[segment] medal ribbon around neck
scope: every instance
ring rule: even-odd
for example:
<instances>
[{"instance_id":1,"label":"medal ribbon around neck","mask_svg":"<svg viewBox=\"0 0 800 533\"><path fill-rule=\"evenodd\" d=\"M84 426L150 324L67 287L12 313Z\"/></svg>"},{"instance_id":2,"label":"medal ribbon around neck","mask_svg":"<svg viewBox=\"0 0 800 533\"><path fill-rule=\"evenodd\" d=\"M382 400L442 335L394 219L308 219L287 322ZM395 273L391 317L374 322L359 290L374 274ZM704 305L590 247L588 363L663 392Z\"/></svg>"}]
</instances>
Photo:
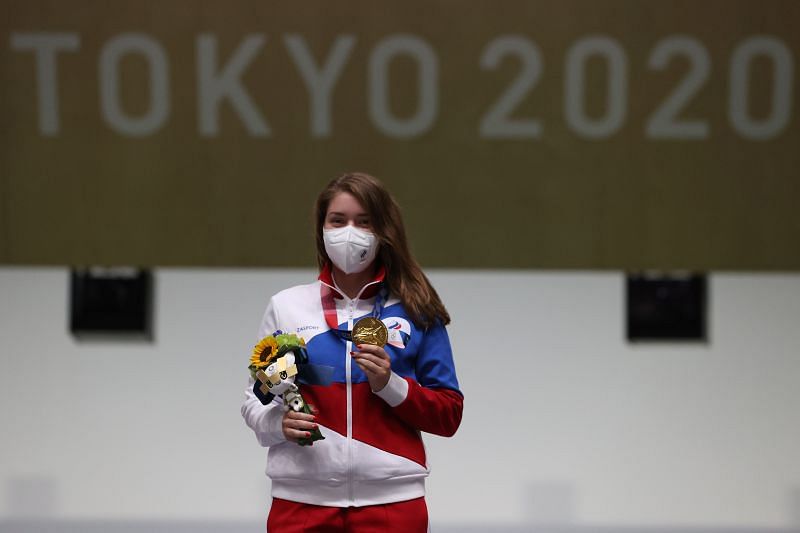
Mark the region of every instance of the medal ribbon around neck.
<instances>
[{"instance_id":1,"label":"medal ribbon around neck","mask_svg":"<svg viewBox=\"0 0 800 533\"><path fill-rule=\"evenodd\" d=\"M384 304L387 298L387 292L385 287L381 287L376 296L371 317L363 317L354 324L353 330L339 329L338 324L338 316L334 299L333 290L323 282L321 286L321 302L326 322L332 332L345 341L363 343L368 340L377 345L381 346L385 345L389 332L380 320ZM359 340L359 331L370 332L362 335ZM352 337L356 331L356 340Z\"/></svg>"}]
</instances>

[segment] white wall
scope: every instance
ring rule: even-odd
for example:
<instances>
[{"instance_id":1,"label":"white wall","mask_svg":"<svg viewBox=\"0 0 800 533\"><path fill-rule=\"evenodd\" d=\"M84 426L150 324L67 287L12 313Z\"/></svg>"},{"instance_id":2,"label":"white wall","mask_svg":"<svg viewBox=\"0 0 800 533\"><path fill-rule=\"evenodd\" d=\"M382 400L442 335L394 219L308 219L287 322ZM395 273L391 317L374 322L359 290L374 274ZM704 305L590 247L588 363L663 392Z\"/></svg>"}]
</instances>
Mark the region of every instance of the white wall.
<instances>
[{"instance_id":1,"label":"white wall","mask_svg":"<svg viewBox=\"0 0 800 533\"><path fill-rule=\"evenodd\" d=\"M717 274L711 277L710 344L628 345L624 339L624 277L618 273L590 273L431 271L430 276L454 316L450 329L460 381L466 397L463 425L454 439L431 437L426 440L433 472L428 484L432 523L516 524L538 522L609 525L788 526L800 522L800 393L800 275ZM268 503L268 483L263 475L264 453L239 416L248 356L267 297L285 286L314 279L308 270L157 270L155 343L78 343L67 333L68 273L62 269L0 268L0 519L12 517L263 521Z\"/></svg>"}]
</instances>

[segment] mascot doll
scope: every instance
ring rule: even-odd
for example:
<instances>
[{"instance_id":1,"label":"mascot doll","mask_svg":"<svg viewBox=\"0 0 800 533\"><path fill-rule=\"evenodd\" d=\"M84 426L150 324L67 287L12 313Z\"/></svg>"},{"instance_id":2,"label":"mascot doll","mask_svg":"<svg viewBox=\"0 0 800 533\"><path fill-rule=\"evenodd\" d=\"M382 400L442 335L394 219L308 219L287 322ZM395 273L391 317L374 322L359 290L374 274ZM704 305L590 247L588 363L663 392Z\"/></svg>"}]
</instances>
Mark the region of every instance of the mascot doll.
<instances>
[{"instance_id":1,"label":"mascot doll","mask_svg":"<svg viewBox=\"0 0 800 533\"><path fill-rule=\"evenodd\" d=\"M251 359L249 369L254 380L253 391L262 404L267 405L277 397L282 397L285 409L312 414L311 406L304 401L296 382L311 384L329 384L333 369L328 367L308 364L308 356L304 340L293 334L286 334L279 331L261 340L255 347ZM299 445L309 445L315 441L325 439L317 428L311 432L311 436L299 440Z\"/></svg>"}]
</instances>

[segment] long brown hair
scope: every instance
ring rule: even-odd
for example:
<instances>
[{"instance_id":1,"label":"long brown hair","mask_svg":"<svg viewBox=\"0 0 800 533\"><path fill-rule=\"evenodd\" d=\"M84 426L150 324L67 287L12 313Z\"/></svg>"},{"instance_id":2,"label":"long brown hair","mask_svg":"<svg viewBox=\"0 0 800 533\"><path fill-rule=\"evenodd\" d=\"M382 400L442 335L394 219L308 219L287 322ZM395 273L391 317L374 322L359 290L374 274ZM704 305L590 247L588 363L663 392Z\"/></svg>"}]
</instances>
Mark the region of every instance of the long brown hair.
<instances>
[{"instance_id":1,"label":"long brown hair","mask_svg":"<svg viewBox=\"0 0 800 533\"><path fill-rule=\"evenodd\" d=\"M399 297L409 315L414 323L426 328L438 321L446 325L450 322L450 316L437 293L410 252L400 209L398 204L382 183L372 176L362 173L346 173L332 180L318 196L314 209L317 256L319 267L321 271L330 261L325 249L323 237L323 228L329 204L336 195L342 192L350 193L368 213L372 231L379 240L378 260L386 267L386 281L390 293Z\"/></svg>"}]
</instances>

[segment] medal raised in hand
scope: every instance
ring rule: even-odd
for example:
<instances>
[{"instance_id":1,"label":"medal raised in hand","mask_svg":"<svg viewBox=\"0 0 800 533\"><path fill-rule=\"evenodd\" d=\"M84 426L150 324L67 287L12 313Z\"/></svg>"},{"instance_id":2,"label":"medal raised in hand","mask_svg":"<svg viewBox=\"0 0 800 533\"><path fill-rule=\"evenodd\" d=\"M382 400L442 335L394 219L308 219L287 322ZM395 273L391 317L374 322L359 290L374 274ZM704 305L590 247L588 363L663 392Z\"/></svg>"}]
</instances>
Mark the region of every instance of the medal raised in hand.
<instances>
[{"instance_id":1,"label":"medal raised in hand","mask_svg":"<svg viewBox=\"0 0 800 533\"><path fill-rule=\"evenodd\" d=\"M352 342L357 345L364 344L368 344L383 347L387 343L388 337L388 329L381 320L373 317L366 317L357 321L354 326L352 332Z\"/></svg>"}]
</instances>

